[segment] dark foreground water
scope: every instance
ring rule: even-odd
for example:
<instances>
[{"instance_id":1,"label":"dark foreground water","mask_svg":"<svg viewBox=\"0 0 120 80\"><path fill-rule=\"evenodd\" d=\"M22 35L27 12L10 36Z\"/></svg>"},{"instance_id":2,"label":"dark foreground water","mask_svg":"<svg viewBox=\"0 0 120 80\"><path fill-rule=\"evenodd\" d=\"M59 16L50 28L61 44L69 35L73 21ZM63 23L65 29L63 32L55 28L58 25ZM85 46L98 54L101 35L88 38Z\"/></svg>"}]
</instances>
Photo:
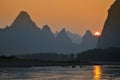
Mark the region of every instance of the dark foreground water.
<instances>
[{"instance_id":1,"label":"dark foreground water","mask_svg":"<svg viewBox=\"0 0 120 80\"><path fill-rule=\"evenodd\" d=\"M83 67L77 66L76 68L66 67L40 67L24 68L0 68L0 80L120 80L120 65L105 65L103 66L96 65L92 66L81 66Z\"/></svg>"}]
</instances>

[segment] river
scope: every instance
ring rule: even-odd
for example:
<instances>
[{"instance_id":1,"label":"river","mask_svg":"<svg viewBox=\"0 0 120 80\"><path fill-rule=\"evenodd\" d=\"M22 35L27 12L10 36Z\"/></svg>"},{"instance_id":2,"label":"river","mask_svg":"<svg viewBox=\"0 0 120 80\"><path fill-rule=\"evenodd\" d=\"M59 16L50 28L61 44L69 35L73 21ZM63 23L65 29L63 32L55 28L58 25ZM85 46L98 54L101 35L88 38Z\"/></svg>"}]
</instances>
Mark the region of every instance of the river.
<instances>
[{"instance_id":1,"label":"river","mask_svg":"<svg viewBox=\"0 0 120 80\"><path fill-rule=\"evenodd\" d=\"M68 67L39 67L23 68L0 68L0 80L120 80L120 65L101 65L103 66L97 65L93 65L95 66L76 66L76 68Z\"/></svg>"}]
</instances>

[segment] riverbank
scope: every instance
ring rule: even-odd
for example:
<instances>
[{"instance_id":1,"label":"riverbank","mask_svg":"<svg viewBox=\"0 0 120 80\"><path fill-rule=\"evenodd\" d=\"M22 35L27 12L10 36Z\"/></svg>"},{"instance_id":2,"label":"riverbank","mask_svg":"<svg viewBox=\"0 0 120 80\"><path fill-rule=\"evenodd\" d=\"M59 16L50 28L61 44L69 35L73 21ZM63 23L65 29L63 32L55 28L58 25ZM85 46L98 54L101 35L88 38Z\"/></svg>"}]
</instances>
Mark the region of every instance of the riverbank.
<instances>
[{"instance_id":1,"label":"riverbank","mask_svg":"<svg viewBox=\"0 0 120 80\"><path fill-rule=\"evenodd\" d=\"M0 67L36 67L51 66L77 66L88 65L86 66L93 65L120 65L120 62L88 62L74 61L46 61L32 60L21 60L15 61L11 60L13 61L0 61Z\"/></svg>"}]
</instances>

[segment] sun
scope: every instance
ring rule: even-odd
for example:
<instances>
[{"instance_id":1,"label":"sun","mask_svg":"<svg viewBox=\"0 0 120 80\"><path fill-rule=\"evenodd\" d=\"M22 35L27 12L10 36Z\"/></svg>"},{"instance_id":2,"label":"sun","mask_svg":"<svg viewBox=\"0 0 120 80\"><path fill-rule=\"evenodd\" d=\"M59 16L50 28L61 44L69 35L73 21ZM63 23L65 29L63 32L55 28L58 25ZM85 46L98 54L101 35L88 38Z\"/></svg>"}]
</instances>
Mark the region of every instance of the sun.
<instances>
[{"instance_id":1,"label":"sun","mask_svg":"<svg viewBox=\"0 0 120 80\"><path fill-rule=\"evenodd\" d=\"M93 34L96 36L100 36L100 32L97 31Z\"/></svg>"}]
</instances>

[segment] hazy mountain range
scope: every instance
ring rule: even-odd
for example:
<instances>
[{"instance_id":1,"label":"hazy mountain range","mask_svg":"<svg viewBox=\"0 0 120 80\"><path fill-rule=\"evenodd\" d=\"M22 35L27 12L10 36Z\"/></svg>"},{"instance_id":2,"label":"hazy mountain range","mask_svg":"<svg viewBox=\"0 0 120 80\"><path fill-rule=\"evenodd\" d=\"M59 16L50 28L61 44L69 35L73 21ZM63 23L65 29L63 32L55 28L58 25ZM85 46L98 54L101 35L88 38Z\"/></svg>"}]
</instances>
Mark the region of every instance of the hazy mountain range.
<instances>
[{"instance_id":1,"label":"hazy mountain range","mask_svg":"<svg viewBox=\"0 0 120 80\"><path fill-rule=\"evenodd\" d=\"M96 48L97 44L96 45L98 38L97 36L93 36L91 32L90 32L88 29L83 37L82 36L81 44L82 48L81 46L82 50L86 51L85 50Z\"/></svg>"},{"instance_id":2,"label":"hazy mountain range","mask_svg":"<svg viewBox=\"0 0 120 80\"><path fill-rule=\"evenodd\" d=\"M69 32L71 31L66 31L67 35L72 41L72 43L79 44L81 44L81 39L82 39L81 35L75 33ZM57 36L59 32L55 32L57 33L54 33L55 38Z\"/></svg>"},{"instance_id":3,"label":"hazy mountain range","mask_svg":"<svg viewBox=\"0 0 120 80\"><path fill-rule=\"evenodd\" d=\"M96 37L92 35L90 31L87 31L83 38L77 34L75 34L69 31L66 31L65 28L63 29L59 32L54 34L51 30L49 26L48 25L44 25L42 29L38 28L38 27L31 19L27 12L23 11L20 12L20 13L12 24L11 26L7 26L6 28L2 29L0 29L0 54L8 54L8 55L12 54L16 54L33 53L42 53L47 52L52 53L50 52L63 53L75 53L80 52L84 50L95 48L96 48Z\"/></svg>"}]
</instances>

